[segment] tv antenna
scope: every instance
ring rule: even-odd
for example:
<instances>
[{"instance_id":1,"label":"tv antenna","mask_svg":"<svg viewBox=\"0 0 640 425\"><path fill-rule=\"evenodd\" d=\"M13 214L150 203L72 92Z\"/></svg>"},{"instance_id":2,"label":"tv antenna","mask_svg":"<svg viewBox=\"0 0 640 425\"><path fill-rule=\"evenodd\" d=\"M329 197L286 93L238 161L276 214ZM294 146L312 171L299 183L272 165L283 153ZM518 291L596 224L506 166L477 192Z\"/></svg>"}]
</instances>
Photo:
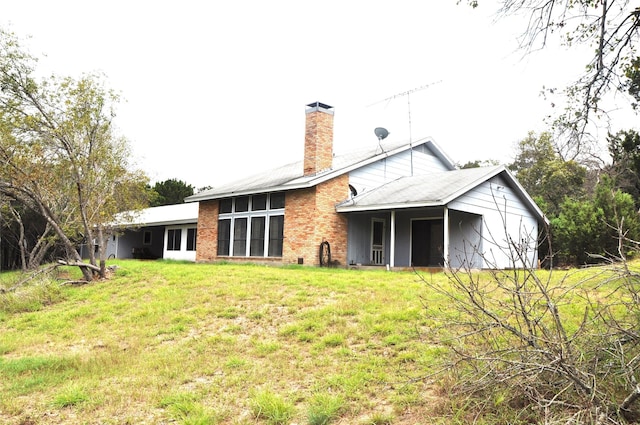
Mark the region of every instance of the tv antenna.
<instances>
[{"instance_id":1,"label":"tv antenna","mask_svg":"<svg viewBox=\"0 0 640 425\"><path fill-rule=\"evenodd\" d=\"M410 95L415 92L423 90L442 82L442 79L434 82L402 92L376 102L368 106L372 106L383 102L387 102L387 105L393 100L400 97L406 96L407 100L408 121L409 131L409 137L410 153L411 157L410 159L411 175L413 175L413 159L412 136L411 107Z\"/></svg>"}]
</instances>

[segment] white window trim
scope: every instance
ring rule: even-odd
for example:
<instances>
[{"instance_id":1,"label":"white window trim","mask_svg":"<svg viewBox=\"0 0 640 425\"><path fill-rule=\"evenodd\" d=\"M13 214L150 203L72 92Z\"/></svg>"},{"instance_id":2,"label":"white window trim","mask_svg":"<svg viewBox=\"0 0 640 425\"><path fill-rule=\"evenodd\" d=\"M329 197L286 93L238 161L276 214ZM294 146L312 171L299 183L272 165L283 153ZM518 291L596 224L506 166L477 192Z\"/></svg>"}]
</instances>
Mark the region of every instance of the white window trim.
<instances>
[{"instance_id":1,"label":"white window trim","mask_svg":"<svg viewBox=\"0 0 640 425\"><path fill-rule=\"evenodd\" d=\"M236 197L232 198L232 213L219 213L218 220L230 219L229 257L269 258L269 246L270 218L273 216L284 216L285 208L271 209L271 194L268 194L267 199L266 210L262 210L252 211L253 195L249 195L249 202L248 211L235 212ZM263 238L263 256L250 256L252 217L265 217L265 230ZM234 255L235 231L235 220L238 218L247 218L247 224L245 246L245 251L244 255Z\"/></svg>"}]
</instances>

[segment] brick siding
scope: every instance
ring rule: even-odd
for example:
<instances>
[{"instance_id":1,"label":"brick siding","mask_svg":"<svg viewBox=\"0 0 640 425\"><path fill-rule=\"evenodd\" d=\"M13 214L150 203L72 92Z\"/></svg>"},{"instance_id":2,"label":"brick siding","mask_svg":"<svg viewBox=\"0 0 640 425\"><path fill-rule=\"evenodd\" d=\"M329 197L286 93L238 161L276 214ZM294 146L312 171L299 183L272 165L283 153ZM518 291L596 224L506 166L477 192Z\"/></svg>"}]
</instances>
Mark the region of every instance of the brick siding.
<instances>
[{"instance_id":1,"label":"brick siding","mask_svg":"<svg viewBox=\"0 0 640 425\"><path fill-rule=\"evenodd\" d=\"M283 263L297 263L300 257L305 265L319 265L319 246L324 241L329 242L331 248L332 260L337 265L346 265L347 246L347 217L336 213L335 205L348 197L348 175L345 174L313 188L288 192L287 191L285 209L283 257Z\"/></svg>"},{"instance_id":2,"label":"brick siding","mask_svg":"<svg viewBox=\"0 0 640 425\"><path fill-rule=\"evenodd\" d=\"M215 260L217 256L217 236L219 208L219 200L201 201L199 205L197 237L196 254L196 261L206 262Z\"/></svg>"}]
</instances>

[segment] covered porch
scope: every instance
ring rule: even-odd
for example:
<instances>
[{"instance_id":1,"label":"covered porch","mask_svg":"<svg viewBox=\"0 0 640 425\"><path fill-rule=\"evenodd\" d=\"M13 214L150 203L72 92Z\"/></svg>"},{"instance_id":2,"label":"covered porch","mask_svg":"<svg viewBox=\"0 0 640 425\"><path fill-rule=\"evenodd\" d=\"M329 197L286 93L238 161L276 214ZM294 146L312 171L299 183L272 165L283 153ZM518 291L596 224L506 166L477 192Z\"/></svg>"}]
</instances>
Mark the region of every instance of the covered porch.
<instances>
[{"instance_id":1,"label":"covered porch","mask_svg":"<svg viewBox=\"0 0 640 425\"><path fill-rule=\"evenodd\" d=\"M348 212L348 234L347 261L349 266L381 266L393 268L412 267L461 267L482 268L482 239L483 217L479 215L453 210L442 206L434 207L398 209L352 212Z\"/></svg>"}]
</instances>

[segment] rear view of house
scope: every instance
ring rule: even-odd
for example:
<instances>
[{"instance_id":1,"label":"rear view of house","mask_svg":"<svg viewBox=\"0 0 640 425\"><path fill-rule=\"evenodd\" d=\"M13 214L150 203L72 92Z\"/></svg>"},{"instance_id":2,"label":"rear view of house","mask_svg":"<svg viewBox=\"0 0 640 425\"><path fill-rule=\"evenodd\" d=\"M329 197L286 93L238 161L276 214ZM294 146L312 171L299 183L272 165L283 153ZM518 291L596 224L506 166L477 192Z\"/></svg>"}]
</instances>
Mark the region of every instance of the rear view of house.
<instances>
[{"instance_id":1,"label":"rear view of house","mask_svg":"<svg viewBox=\"0 0 640 425\"><path fill-rule=\"evenodd\" d=\"M233 260L294 264L318 265L322 263L322 255L330 251L332 264L340 266L367 265L397 267L415 267L468 266L476 268L502 268L536 264L538 233L545 220L540 210L508 170L501 166L459 170L432 139L422 139L414 142L382 143L373 148L336 156L333 152L333 107L317 102L307 105L303 160L256 175L248 176L187 198L186 202L199 202L196 261Z\"/></svg>"}]
</instances>

